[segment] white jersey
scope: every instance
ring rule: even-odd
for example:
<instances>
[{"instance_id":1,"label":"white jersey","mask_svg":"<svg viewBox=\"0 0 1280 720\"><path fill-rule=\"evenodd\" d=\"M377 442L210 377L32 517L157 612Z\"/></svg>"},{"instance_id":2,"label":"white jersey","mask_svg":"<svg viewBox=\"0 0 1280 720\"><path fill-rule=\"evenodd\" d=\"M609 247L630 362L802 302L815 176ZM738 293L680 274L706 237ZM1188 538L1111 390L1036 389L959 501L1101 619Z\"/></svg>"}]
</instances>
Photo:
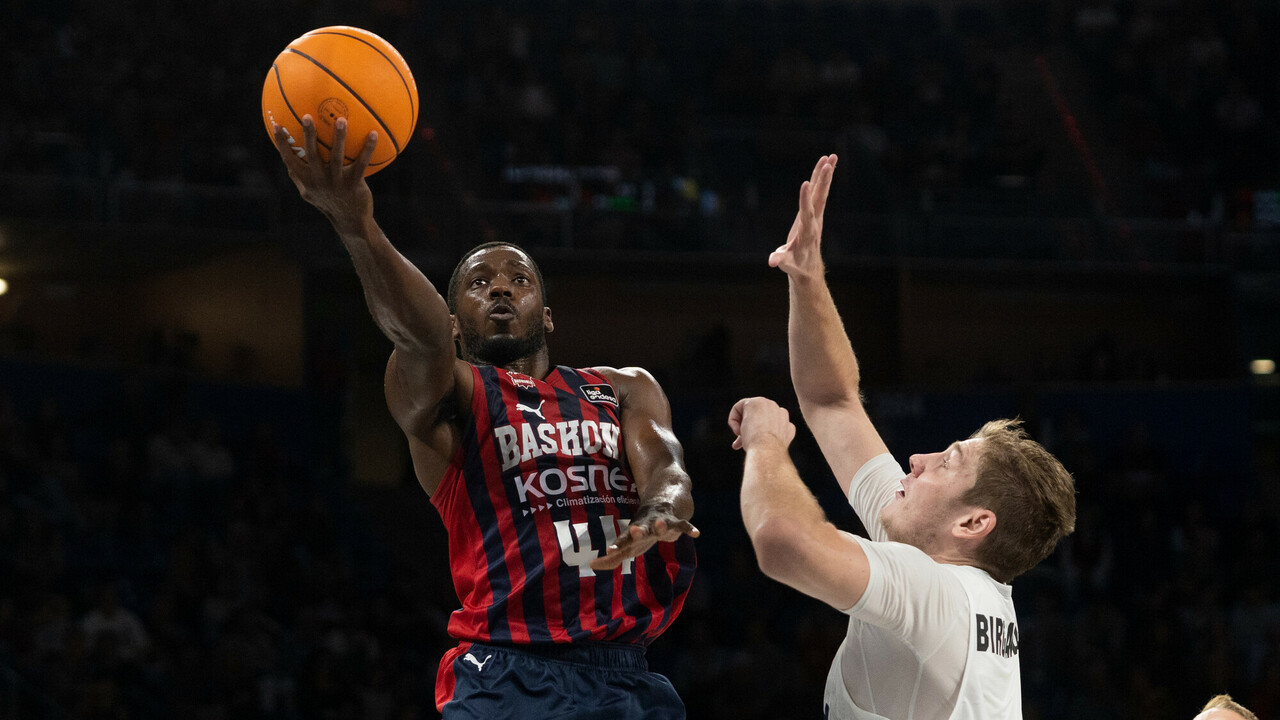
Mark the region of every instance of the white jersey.
<instances>
[{"instance_id":1,"label":"white jersey","mask_svg":"<svg viewBox=\"0 0 1280 720\"><path fill-rule=\"evenodd\" d=\"M1018 647L1018 630L1010 586L996 581L980 568L937 563L916 547L887 541L879 519L881 510L891 501L905 474L888 453L868 461L853 478L849 500L873 539L856 538L868 556L870 572L867 588L859 602L844 612L851 616L846 637L838 649L826 682L823 716L831 720L1011 720L1022 718Z\"/></svg>"}]
</instances>

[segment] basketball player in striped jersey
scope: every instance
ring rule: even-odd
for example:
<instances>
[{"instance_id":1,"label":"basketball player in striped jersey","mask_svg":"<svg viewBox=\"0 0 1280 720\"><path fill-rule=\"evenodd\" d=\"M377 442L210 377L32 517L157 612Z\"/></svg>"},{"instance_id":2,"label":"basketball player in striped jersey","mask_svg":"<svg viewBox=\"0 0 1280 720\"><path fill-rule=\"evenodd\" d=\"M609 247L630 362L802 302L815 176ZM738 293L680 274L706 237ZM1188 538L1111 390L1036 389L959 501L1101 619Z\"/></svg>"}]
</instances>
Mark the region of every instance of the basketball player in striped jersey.
<instances>
[{"instance_id":1,"label":"basketball player in striped jersey","mask_svg":"<svg viewBox=\"0 0 1280 720\"><path fill-rule=\"evenodd\" d=\"M524 250L507 243L482 244L463 256L443 295L393 247L374 221L372 196L362 174L378 138L370 133L357 160L346 168L317 159L314 122L304 118L305 157L297 157L278 128L276 146L302 196L329 219L351 255L375 321L394 346L385 371L386 404L407 438L417 478L445 522L453 581L462 607L451 615L449 633L460 642L442 658L436 682L436 704L446 720L509 718L684 718L684 707L666 677L648 671L644 650L679 614L695 570L693 504L680 444L672 434L669 402L654 379L640 368L573 368L551 365L545 335L554 329L539 268ZM347 126L338 120L332 157L342 159Z\"/></svg>"},{"instance_id":2,"label":"basketball player in striped jersey","mask_svg":"<svg viewBox=\"0 0 1280 720\"><path fill-rule=\"evenodd\" d=\"M935 453L911 455L907 474L890 455L862 405L858 364L828 288L820 248L823 214L837 157L822 157L801 189L800 208L787 241L772 254L769 263L787 273L790 291L789 342L792 378L802 413L842 489L867 529L870 540L844 532L832 525L799 477L787 451L796 431L785 410L766 398L747 398L734 405L728 421L746 455L741 503L745 523L764 573L850 615L847 633L831 665L821 715L826 720L1010 720L1022 718L1018 626L1009 582L1044 559L1075 524L1074 482L1062 465L1011 421L991 421L971 436Z\"/></svg>"}]
</instances>

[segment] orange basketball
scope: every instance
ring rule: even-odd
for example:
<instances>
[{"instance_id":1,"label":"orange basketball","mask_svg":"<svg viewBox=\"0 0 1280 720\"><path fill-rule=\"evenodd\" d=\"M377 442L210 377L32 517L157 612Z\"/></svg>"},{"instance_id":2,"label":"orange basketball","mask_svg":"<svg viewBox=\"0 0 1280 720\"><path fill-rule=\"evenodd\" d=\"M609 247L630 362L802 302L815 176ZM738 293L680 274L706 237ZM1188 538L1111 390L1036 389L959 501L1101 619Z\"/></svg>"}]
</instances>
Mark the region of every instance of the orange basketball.
<instances>
[{"instance_id":1,"label":"orange basketball","mask_svg":"<svg viewBox=\"0 0 1280 720\"><path fill-rule=\"evenodd\" d=\"M296 153L304 153L303 115L311 114L317 130L317 150L323 160L328 161L337 118L346 116L348 125L343 164L350 164L358 156L369 131L378 131L377 147L364 174L368 176L385 167L398 156L412 136L418 117L418 95L413 77L405 61L392 45L373 33L353 27L331 26L311 31L294 40L275 59L263 87L262 106L264 123L270 136L273 121L286 129Z\"/></svg>"}]
</instances>

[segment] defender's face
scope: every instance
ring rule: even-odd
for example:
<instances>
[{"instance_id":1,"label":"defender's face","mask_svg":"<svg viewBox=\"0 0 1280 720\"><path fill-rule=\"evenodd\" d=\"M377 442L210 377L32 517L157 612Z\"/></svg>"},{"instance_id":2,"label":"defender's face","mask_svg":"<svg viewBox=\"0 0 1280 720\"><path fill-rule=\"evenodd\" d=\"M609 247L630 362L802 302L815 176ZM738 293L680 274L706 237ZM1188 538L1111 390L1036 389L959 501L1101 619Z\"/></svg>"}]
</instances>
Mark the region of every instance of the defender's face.
<instances>
[{"instance_id":1,"label":"defender's face","mask_svg":"<svg viewBox=\"0 0 1280 720\"><path fill-rule=\"evenodd\" d=\"M501 365L539 350L545 342L545 333L552 330L550 311L543 306L543 294L529 257L514 248L498 246L481 251L470 258L460 278L455 317L456 338L461 342L464 356L490 364Z\"/></svg>"},{"instance_id":2,"label":"defender's face","mask_svg":"<svg viewBox=\"0 0 1280 720\"><path fill-rule=\"evenodd\" d=\"M954 443L942 452L912 455L908 461L912 472L902 480L902 488L882 511L881 522L889 539L910 544L928 552L945 536L950 533L952 522L967 509L961 498L975 483L981 439L970 439Z\"/></svg>"}]
</instances>

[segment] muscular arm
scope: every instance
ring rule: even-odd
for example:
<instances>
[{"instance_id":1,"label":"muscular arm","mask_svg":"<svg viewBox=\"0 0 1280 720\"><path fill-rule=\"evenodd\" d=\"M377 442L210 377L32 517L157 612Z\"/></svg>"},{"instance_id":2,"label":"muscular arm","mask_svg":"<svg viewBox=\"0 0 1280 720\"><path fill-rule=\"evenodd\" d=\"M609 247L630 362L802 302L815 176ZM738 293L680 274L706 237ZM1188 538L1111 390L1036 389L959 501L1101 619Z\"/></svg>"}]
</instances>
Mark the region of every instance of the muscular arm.
<instances>
[{"instance_id":1,"label":"muscular arm","mask_svg":"<svg viewBox=\"0 0 1280 720\"><path fill-rule=\"evenodd\" d=\"M800 478L788 454L788 447L795 431L786 410L763 398L752 398L738 402L730 415L730 426L738 436L737 445L746 451L741 498L743 520L762 572L774 579L843 611L855 605L866 591L870 574L868 558L859 543L828 521L815 498Z\"/></svg>"},{"instance_id":2,"label":"muscular arm","mask_svg":"<svg viewBox=\"0 0 1280 720\"><path fill-rule=\"evenodd\" d=\"M457 400L460 381L465 385L471 378L467 368L456 358L452 336L452 322L446 303L437 290L413 264L399 253L370 216L357 223L333 222L360 278L367 305L377 325L395 346L385 374L384 390L391 413L408 437L426 443L415 454L415 466L419 464L418 454L432 449L446 461L451 454L453 434L442 437L437 433L442 404Z\"/></svg>"},{"instance_id":3,"label":"muscular arm","mask_svg":"<svg viewBox=\"0 0 1280 720\"><path fill-rule=\"evenodd\" d=\"M780 267L788 275L790 309L788 334L792 380L803 415L843 491L848 495L851 478L869 459L888 451L867 415L861 399L859 366L827 284L820 246L824 211L836 160L835 155L820 159L811 179L802 185L799 210L786 244L771 254L770 266Z\"/></svg>"},{"instance_id":4,"label":"muscular arm","mask_svg":"<svg viewBox=\"0 0 1280 720\"><path fill-rule=\"evenodd\" d=\"M618 567L625 559L642 554L658 541L673 542L684 533L696 538L700 532L689 522L694 510L690 479L684 466L683 451L671 428L670 405L660 386L648 372L639 368L596 368L613 386L618 395L622 434L631 475L636 484L641 503L632 519L627 533L601 557L592 562L592 569L608 570Z\"/></svg>"},{"instance_id":5,"label":"muscular arm","mask_svg":"<svg viewBox=\"0 0 1280 720\"><path fill-rule=\"evenodd\" d=\"M449 456L451 436L433 432L442 401L456 390L460 379L470 377L454 355L451 318L445 301L423 274L391 244L374 219L372 194L362 175L378 139L371 133L356 161L345 167L340 163L345 151L346 123L341 117L336 124L330 162L324 162L318 157L315 124L309 116L303 118L305 156L296 156L282 127L275 127L275 144L301 196L327 217L351 257L374 321L396 347L387 367L386 390L388 404L395 419L410 438L416 464L421 453Z\"/></svg>"}]
</instances>

